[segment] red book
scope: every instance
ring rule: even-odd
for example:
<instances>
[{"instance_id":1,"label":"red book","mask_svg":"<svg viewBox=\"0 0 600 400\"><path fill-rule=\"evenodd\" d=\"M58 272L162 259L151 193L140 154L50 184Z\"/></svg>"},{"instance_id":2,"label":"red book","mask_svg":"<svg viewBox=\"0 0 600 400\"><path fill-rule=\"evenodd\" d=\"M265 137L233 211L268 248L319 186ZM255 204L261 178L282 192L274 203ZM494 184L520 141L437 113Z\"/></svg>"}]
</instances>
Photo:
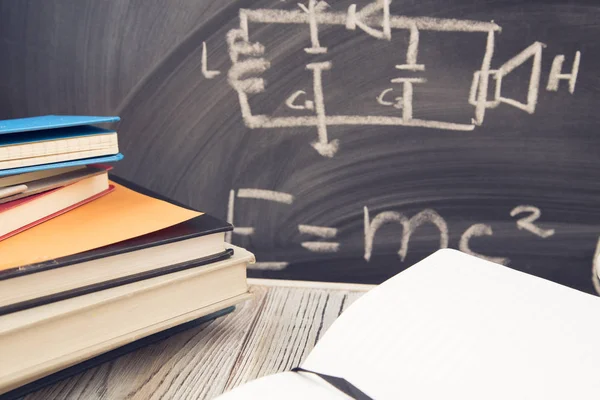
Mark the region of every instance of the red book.
<instances>
[{"instance_id":1,"label":"red book","mask_svg":"<svg viewBox=\"0 0 600 400\"><path fill-rule=\"evenodd\" d=\"M109 183L107 170L103 170L90 176L68 185L9 202L0 205L0 241L14 235L89 202L103 195L108 193L114 189Z\"/></svg>"}]
</instances>

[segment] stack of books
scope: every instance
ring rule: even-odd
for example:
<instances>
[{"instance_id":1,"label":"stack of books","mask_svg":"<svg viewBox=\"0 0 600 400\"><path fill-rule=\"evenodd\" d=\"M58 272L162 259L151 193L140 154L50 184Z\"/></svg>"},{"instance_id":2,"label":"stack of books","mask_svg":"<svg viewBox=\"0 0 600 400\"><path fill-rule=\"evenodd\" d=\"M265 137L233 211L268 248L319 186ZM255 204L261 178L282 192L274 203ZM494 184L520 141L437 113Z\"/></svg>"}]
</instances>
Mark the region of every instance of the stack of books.
<instances>
[{"instance_id":1,"label":"stack of books","mask_svg":"<svg viewBox=\"0 0 600 400\"><path fill-rule=\"evenodd\" d=\"M95 126L118 121L118 117L45 116L0 122L0 393L19 393L19 387L48 376L131 345L140 339L159 335L198 320L215 317L231 310L233 305L249 298L246 280L246 266L255 260L252 253L225 243L225 233L232 230L232 226L207 214L189 208L109 174L110 164L123 158L118 149L117 132Z\"/></svg>"}]
</instances>

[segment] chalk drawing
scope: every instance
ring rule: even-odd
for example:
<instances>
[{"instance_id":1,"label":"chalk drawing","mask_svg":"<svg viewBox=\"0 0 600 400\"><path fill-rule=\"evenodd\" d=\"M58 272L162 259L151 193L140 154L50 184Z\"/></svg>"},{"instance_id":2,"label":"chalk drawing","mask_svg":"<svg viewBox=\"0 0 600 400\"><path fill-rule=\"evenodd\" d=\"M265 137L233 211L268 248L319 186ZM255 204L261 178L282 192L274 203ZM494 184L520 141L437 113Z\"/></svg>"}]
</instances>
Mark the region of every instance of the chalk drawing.
<instances>
[{"instance_id":1,"label":"chalk drawing","mask_svg":"<svg viewBox=\"0 0 600 400\"><path fill-rule=\"evenodd\" d=\"M380 94L376 99L379 104L386 106L391 106L398 109L402 109L403 105L403 98L400 96L394 97L394 101L390 101L386 100L385 99L386 94L391 92L395 89L391 88L386 88L388 89L383 90Z\"/></svg>"},{"instance_id":2,"label":"chalk drawing","mask_svg":"<svg viewBox=\"0 0 600 400\"><path fill-rule=\"evenodd\" d=\"M305 110L303 109L314 110L314 102L311 100L307 100L302 104L296 104L295 101L301 96L306 94L306 92L302 90L298 90L291 95L287 98L285 103L288 108L298 110Z\"/></svg>"},{"instance_id":3,"label":"chalk drawing","mask_svg":"<svg viewBox=\"0 0 600 400\"><path fill-rule=\"evenodd\" d=\"M247 268L253 270L271 270L276 271L285 269L290 264L287 262L255 262L257 263L247 265Z\"/></svg>"},{"instance_id":4,"label":"chalk drawing","mask_svg":"<svg viewBox=\"0 0 600 400\"><path fill-rule=\"evenodd\" d=\"M523 64L531 58L533 58L533 65L531 70L527 96L527 103L522 103L515 100L499 96L498 99L501 102L512 105L531 114L535 112L539 90L539 86L541 69L542 50L545 45L539 42L536 42L508 61L498 69L499 80L507 75L519 66Z\"/></svg>"},{"instance_id":5,"label":"chalk drawing","mask_svg":"<svg viewBox=\"0 0 600 400\"><path fill-rule=\"evenodd\" d=\"M294 200L294 196L290 194L276 191L252 188L241 188L237 190L237 198L256 199L270 201L285 204L292 204ZM289 262L257 262L248 266L249 269L262 270L283 270L288 266ZM225 232L225 242L232 243L232 233L243 236L252 236L255 232L254 227L234 227L233 232ZM234 225L234 211L236 191L232 189L229 194L227 213L227 223Z\"/></svg>"},{"instance_id":6,"label":"chalk drawing","mask_svg":"<svg viewBox=\"0 0 600 400\"><path fill-rule=\"evenodd\" d=\"M420 71L424 70L424 65L417 64L417 58L419 42L419 30L473 32L481 32L500 31L497 24L477 21L420 17L412 18L401 16L391 16L389 10L389 0L379 0L369 4L357 11L356 5L350 5L347 13L332 11L324 11L325 7L318 7L319 3L311 1L299 11L263 9L254 10L240 9L240 29L236 29L228 34L228 45L234 49L230 51L234 72L230 80L231 86L237 91L243 118L246 125L251 128L278 128L312 126L317 127L318 141L311 144L322 156L331 157L338 151L339 140L328 142L326 126L345 125L388 125L407 126L465 131L474 129L474 124L467 124L414 118L412 114L412 82L424 83L423 79L411 82L401 78L396 82L404 84L402 105L395 106L403 109L403 117L344 115L329 116L325 114L324 99L322 85L322 70L332 68L325 63L311 63L313 75L313 86L315 90L314 109L316 116L280 117L270 117L266 115L252 115L247 95L264 91L264 81L259 78L248 78L240 82L239 74L250 72L246 65L240 70L237 57L240 48L254 50L255 56L264 54L252 46L258 45L248 43L248 22L282 24L308 24L311 36L311 47L306 49L324 49L318 41L318 26L323 24L336 25L344 25L349 31L357 28L379 39L390 40L392 35L392 29L406 29L411 33L407 53L407 63L398 65L398 69ZM259 73L269 67L266 60L254 61L252 73ZM303 105L296 104L288 98L286 104L295 110Z\"/></svg>"},{"instance_id":7,"label":"chalk drawing","mask_svg":"<svg viewBox=\"0 0 600 400\"><path fill-rule=\"evenodd\" d=\"M323 238L334 238L337 234L337 229L335 228L318 226L298 224L299 233L306 234L317 236Z\"/></svg>"},{"instance_id":8,"label":"chalk drawing","mask_svg":"<svg viewBox=\"0 0 600 400\"><path fill-rule=\"evenodd\" d=\"M499 99L502 80L498 73L498 70L489 70L487 74L491 76L496 80L495 89L495 93L493 101L487 101L483 104L485 108L493 108L497 107L500 103ZM477 97L477 93L480 87L480 82L481 72L479 71L474 72L468 100L469 104L476 106L478 103Z\"/></svg>"},{"instance_id":9,"label":"chalk drawing","mask_svg":"<svg viewBox=\"0 0 600 400\"><path fill-rule=\"evenodd\" d=\"M233 224L235 196L235 190L230 190L228 202L227 213L227 217L226 219L229 224ZM225 233L225 242L230 243L231 243L232 237L232 232L229 231Z\"/></svg>"},{"instance_id":10,"label":"chalk drawing","mask_svg":"<svg viewBox=\"0 0 600 400\"><path fill-rule=\"evenodd\" d=\"M233 64L237 63L240 55L251 57L258 57L263 55L265 50L263 45L259 43L248 43L247 32L243 29L235 29L229 31L227 34L226 39L228 46L230 59Z\"/></svg>"},{"instance_id":11,"label":"chalk drawing","mask_svg":"<svg viewBox=\"0 0 600 400\"><path fill-rule=\"evenodd\" d=\"M458 124L454 123L419 119L415 118L409 121L405 121L400 117L374 116L365 116L338 115L334 116L325 116L325 122L327 126L340 125L368 125L399 126L433 128L448 130L465 131L470 131L474 129L475 125ZM248 127L255 128L276 128L312 126L317 126L318 121L316 117L312 116L286 117L269 117L262 115L254 116L250 115L245 121Z\"/></svg>"},{"instance_id":12,"label":"chalk drawing","mask_svg":"<svg viewBox=\"0 0 600 400\"><path fill-rule=\"evenodd\" d=\"M226 34L232 64L229 83L237 92L244 124L250 128L316 127L318 140L311 145L324 157L334 157L339 147L339 140L328 142L326 127L344 125L381 125L417 127L446 130L469 131L483 124L487 109L494 108L501 104L507 104L531 114L535 112L539 91L542 51L545 45L537 41L496 69L491 68L495 49L496 33L501 31L501 27L493 22L445 18L411 17L390 14L390 0L376 0L359 9L356 4L351 4L346 11L335 11L324 1L309 0L307 6L299 3L299 10L268 9L239 9L240 26ZM298 91L285 101L288 108L296 110L304 109L315 111L315 116L274 117L253 114L247 96L265 91L265 81L259 76L271 66L264 57L264 47L259 43L249 43L248 22L259 24L307 24L311 46L304 49L309 54L326 54L327 48L319 41L319 27L323 25L342 25L348 30L359 30L377 39L390 41L394 30L408 31L409 37L405 62L394 66L399 71L425 71L425 65L418 63L419 48L422 44L421 31L446 32L463 32L487 35L481 63L479 70L474 71L467 102L474 107L474 117L467 122L441 121L420 119L413 115L414 85L427 83L423 78L395 77L391 82L403 84L402 103L384 99L388 89L383 89L377 100L379 104L402 110L402 116L358 115L326 115L321 71L333 68L330 63L307 63L307 69L312 70L315 99L306 101L304 105L293 102L299 96ZM527 99L525 103L503 96L502 91L503 78L531 58L533 62L527 89ZM576 52L571 73L561 73L565 55L555 57L546 90L556 91L560 80L568 80L570 93L574 92L580 61L580 52ZM488 99L488 90L492 77L495 87L493 99ZM250 63L240 65L239 55L245 55L256 60L246 60Z\"/></svg>"},{"instance_id":13,"label":"chalk drawing","mask_svg":"<svg viewBox=\"0 0 600 400\"><path fill-rule=\"evenodd\" d=\"M510 105L527 112L531 114L535 112L538 97L541 68L542 51L545 46L543 43L536 42L509 60L499 68L494 70L489 69L485 75L493 77L495 81L494 99L488 102L481 92L484 85L487 94L488 87L488 83L483 84L484 70L474 71L469 97L469 104L473 105L482 109L489 108L494 108L502 103ZM513 99L502 96L502 83L504 78L518 67L526 63L529 59L533 59L527 93L527 103L523 103ZM479 95L476 94L479 89ZM481 121L483 123L483 114Z\"/></svg>"},{"instance_id":14,"label":"chalk drawing","mask_svg":"<svg viewBox=\"0 0 600 400\"><path fill-rule=\"evenodd\" d=\"M487 98L487 94L489 78L489 73L493 55L494 54L495 38L495 32L491 30L487 32L487 37L485 51L480 70L480 76L478 88L478 95L475 104L475 118L473 122L477 125L482 125L484 120Z\"/></svg>"},{"instance_id":15,"label":"chalk drawing","mask_svg":"<svg viewBox=\"0 0 600 400\"><path fill-rule=\"evenodd\" d=\"M339 140L328 141L327 126L352 125L382 125L416 127L462 131L469 131L483 124L486 110L502 104L510 105L529 113L535 113L539 89L543 43L536 42L496 69L491 68L497 32L501 31L500 26L492 22L443 18L411 17L390 14L390 0L376 0L359 9L354 3L345 11L332 11L327 3L309 0L308 5L299 4L299 10L268 9L239 9L240 27L227 33L228 43L233 64L229 76L229 83L237 92L243 119L248 128L260 128L316 127L318 140L311 145L324 157L334 157L339 147ZM248 99L248 95L265 91L265 81L259 76L271 66L264 57L264 46L258 43L249 43L248 22L259 24L303 24L308 26L311 46L304 49L310 54L324 53L328 50L319 40L319 25L340 25L349 30L360 30L377 39L392 40L393 30L408 30L409 36L405 63L396 64L395 68L401 71L425 71L425 65L418 63L419 48L422 44L421 31L448 32L466 32L487 35L479 71L474 71L467 101L474 107L474 116L469 123L420 119L413 114L413 100L414 84L426 84L426 79L415 77L394 77L391 82L403 84L403 95L392 101L384 98L390 90L384 88L376 100L380 104L402 110L402 116L358 115L326 115L323 88L323 70L333 69L331 62L317 63L307 63L306 68L312 71L314 98L302 104L294 101L305 92L297 91L285 101L288 108L295 110L312 110L316 115L283 117L253 114ZM527 99L525 103L502 96L502 79L530 59L534 60L527 89ZM569 91L574 90L580 57L577 51L571 73L561 74L563 56L555 59L554 68L549 80L548 90L553 90L561 79L569 79ZM495 83L494 98L488 100L488 88L492 77ZM249 56L243 61L238 60L240 53Z\"/></svg>"},{"instance_id":16,"label":"chalk drawing","mask_svg":"<svg viewBox=\"0 0 600 400\"><path fill-rule=\"evenodd\" d=\"M326 53L327 49L321 46L319 42L318 31L318 23L316 17L317 13L321 11L324 7L317 8L317 0L309 0L308 9L302 5L302 9L308 14L309 20L310 33L311 43L312 47L303 49L310 54L319 54ZM319 2L319 5L327 3Z\"/></svg>"},{"instance_id":17,"label":"chalk drawing","mask_svg":"<svg viewBox=\"0 0 600 400\"><path fill-rule=\"evenodd\" d=\"M400 64L395 66L395 68L400 70L417 71L424 71L426 67L422 64L418 64L417 60L419 41L419 31L416 24L412 24L410 28L409 44L407 48L406 59L406 64Z\"/></svg>"},{"instance_id":18,"label":"chalk drawing","mask_svg":"<svg viewBox=\"0 0 600 400\"><path fill-rule=\"evenodd\" d=\"M302 225L302 224L298 226L299 232L303 234L307 234L329 239L334 238L337 234L337 228L308 225ZM341 246L338 242L316 241L301 242L302 247L310 251L323 253L326 252L337 252Z\"/></svg>"},{"instance_id":19,"label":"chalk drawing","mask_svg":"<svg viewBox=\"0 0 600 400\"><path fill-rule=\"evenodd\" d=\"M228 73L228 79L231 86L239 92L240 91L246 93L262 93L265 89L265 83L263 78L254 77L252 78L243 78L250 74L258 74L264 72L269 68L270 64L267 60L260 58L255 58L251 59L236 62L230 69Z\"/></svg>"},{"instance_id":20,"label":"chalk drawing","mask_svg":"<svg viewBox=\"0 0 600 400\"><path fill-rule=\"evenodd\" d=\"M341 244L332 242L301 242L301 246L313 252L318 252L322 253L327 252L337 252Z\"/></svg>"},{"instance_id":21,"label":"chalk drawing","mask_svg":"<svg viewBox=\"0 0 600 400\"><path fill-rule=\"evenodd\" d=\"M449 238L449 231L446 221L435 211L428 208L409 218L399 212L387 211L379 213L371 220L368 207L364 206L363 211L364 237L364 260L369 262L372 256L374 239L379 228L388 223L399 223L402 227L402 232L400 240L400 248L397 253L403 262L408 254L410 239L417 228L426 223L434 224L439 232L439 249L448 248ZM261 189L242 188L237 191L230 189L227 213L227 221L233 225L235 198L259 199L286 204L291 204L294 200L294 196L287 193ZM473 251L470 246L471 238L494 235L491 225L476 222L464 231L459 240L459 249L463 252L496 263L506 265L511 261L507 258L489 256ZM555 234L554 229L543 229L533 223L541 217L541 211L537 207L529 205L518 205L510 213L511 218L523 213L531 214L516 221L518 229L526 230L542 238L549 238ZM315 236L321 239L334 239L337 235L338 229L333 227L299 224L298 231L302 234ZM320 253L334 253L339 251L341 246L339 242L325 241L301 241L301 246L308 251ZM592 263L592 281L595 289L600 295L600 237L598 239ZM288 267L290 263L286 261L274 261L270 262L257 262L247 268L256 270L282 270ZM255 233L254 227L236 227L232 233L244 236L249 236ZM231 242L231 232L227 232L225 236L227 242Z\"/></svg>"},{"instance_id":22,"label":"chalk drawing","mask_svg":"<svg viewBox=\"0 0 600 400\"><path fill-rule=\"evenodd\" d=\"M477 257L483 259L500 264L507 265L509 261L507 258L487 256L479 253L477 253L470 249L469 242L472 237L485 236L489 236L493 235L492 229L489 225L485 224L474 224L467 229L462 235L460 239L459 245L459 249L463 252Z\"/></svg>"},{"instance_id":23,"label":"chalk drawing","mask_svg":"<svg viewBox=\"0 0 600 400\"><path fill-rule=\"evenodd\" d=\"M208 70L207 63L207 49L206 44L207 43L203 42L202 45L201 70L205 78L210 79L212 79L221 73L220 71L214 70Z\"/></svg>"},{"instance_id":24,"label":"chalk drawing","mask_svg":"<svg viewBox=\"0 0 600 400\"><path fill-rule=\"evenodd\" d=\"M391 40L390 12L389 7L391 0L378 0L367 5L357 12L355 3L349 6L346 18L345 27L349 30L354 30L358 27L363 31L374 38L381 39ZM366 20L368 18L379 12L382 11L381 27L381 31L371 27Z\"/></svg>"},{"instance_id":25,"label":"chalk drawing","mask_svg":"<svg viewBox=\"0 0 600 400\"><path fill-rule=\"evenodd\" d=\"M425 83L426 81L426 79L422 78L395 78L390 80L393 83Z\"/></svg>"},{"instance_id":26,"label":"chalk drawing","mask_svg":"<svg viewBox=\"0 0 600 400\"><path fill-rule=\"evenodd\" d=\"M568 80L569 93L573 94L574 92L580 64L581 53L577 51L574 58L571 73L562 74L562 68L565 57L564 55L556 55L553 61L547 85L546 90L551 91L558 91L559 83L560 80Z\"/></svg>"},{"instance_id":27,"label":"chalk drawing","mask_svg":"<svg viewBox=\"0 0 600 400\"><path fill-rule=\"evenodd\" d=\"M260 189L241 188L243 189L238 189L237 198L248 198L259 199L282 203L290 204L294 201L294 196L290 194L282 192Z\"/></svg>"},{"instance_id":28,"label":"chalk drawing","mask_svg":"<svg viewBox=\"0 0 600 400\"><path fill-rule=\"evenodd\" d=\"M407 254L409 242L411 236L417 228L425 223L430 223L436 226L440 232L440 241L439 248L444 248L448 247L449 236L446 222L438 213L430 209L425 209L412 217L408 218L401 213L390 211L381 212L375 216L372 221L370 220L368 206L363 208L364 214L364 258L367 262L371 259L374 238L378 229L383 225L390 222L400 223L402 227L401 245L398 254L403 262Z\"/></svg>"},{"instance_id":29,"label":"chalk drawing","mask_svg":"<svg viewBox=\"0 0 600 400\"><path fill-rule=\"evenodd\" d=\"M316 1L314 8L317 11L322 11L326 8L330 6L329 5L327 2L323 1ZM297 3L298 7L304 11L304 12L309 13L309 9L305 5L301 3ZM282 0L280 1L284 1L286 0Z\"/></svg>"},{"instance_id":30,"label":"chalk drawing","mask_svg":"<svg viewBox=\"0 0 600 400\"><path fill-rule=\"evenodd\" d=\"M425 66L421 64L415 65L403 64L399 64L401 65L396 65L395 68L400 70L417 71L423 71L425 70Z\"/></svg>"},{"instance_id":31,"label":"chalk drawing","mask_svg":"<svg viewBox=\"0 0 600 400\"><path fill-rule=\"evenodd\" d=\"M317 118L318 141L311 144L322 156L331 157L336 153L339 146L339 140L328 141L326 117L325 112L324 100L322 82L322 71L331 69L331 62L321 62L319 63L315 63L307 64L305 68L313 71L314 106Z\"/></svg>"},{"instance_id":32,"label":"chalk drawing","mask_svg":"<svg viewBox=\"0 0 600 400\"><path fill-rule=\"evenodd\" d=\"M555 229L543 229L533 224L541 215L541 211L537 207L529 205L520 205L511 210L510 215L512 218L522 213L527 212L531 213L529 216L522 218L516 222L519 230L524 229L542 238L547 238L555 234Z\"/></svg>"},{"instance_id":33,"label":"chalk drawing","mask_svg":"<svg viewBox=\"0 0 600 400\"><path fill-rule=\"evenodd\" d=\"M316 13L315 18L320 25L342 25L349 29L355 29L352 25L348 28L348 19L352 22L356 20L352 14L357 15L362 22L371 26L382 27L381 36L387 35L385 25L389 24L390 29L404 29L409 30L414 25L418 30L459 32L477 32L486 33L490 31L501 31L501 27L492 22L485 22L473 20L466 20L442 18L420 17L412 17L389 15L389 0L387 8L383 6L384 2L380 0L369 4L356 13L356 5L351 5L347 12L340 12L332 11ZM240 20L256 23L271 24L309 24L309 15L304 11L291 11L280 9L240 9ZM371 15L380 10L383 14L379 16Z\"/></svg>"},{"instance_id":34,"label":"chalk drawing","mask_svg":"<svg viewBox=\"0 0 600 400\"><path fill-rule=\"evenodd\" d=\"M233 233L244 236L249 236L253 235L255 231L253 227L234 227Z\"/></svg>"},{"instance_id":35,"label":"chalk drawing","mask_svg":"<svg viewBox=\"0 0 600 400\"><path fill-rule=\"evenodd\" d=\"M403 113L402 117L403 121L408 122L413 119L413 83L424 83L426 80L422 78L396 78L391 80L391 82L396 83L403 83L402 109Z\"/></svg>"},{"instance_id":36,"label":"chalk drawing","mask_svg":"<svg viewBox=\"0 0 600 400\"><path fill-rule=\"evenodd\" d=\"M258 199L287 204L291 204L295 198L292 195L287 193L260 189L242 188L237 191L237 198ZM227 223L234 225L234 214L236 191L234 190L230 190L228 202L227 215ZM233 233L243 236L250 236L254 234L255 230L253 227L234 227ZM232 236L232 232L226 232L225 237L225 241L231 244Z\"/></svg>"}]
</instances>

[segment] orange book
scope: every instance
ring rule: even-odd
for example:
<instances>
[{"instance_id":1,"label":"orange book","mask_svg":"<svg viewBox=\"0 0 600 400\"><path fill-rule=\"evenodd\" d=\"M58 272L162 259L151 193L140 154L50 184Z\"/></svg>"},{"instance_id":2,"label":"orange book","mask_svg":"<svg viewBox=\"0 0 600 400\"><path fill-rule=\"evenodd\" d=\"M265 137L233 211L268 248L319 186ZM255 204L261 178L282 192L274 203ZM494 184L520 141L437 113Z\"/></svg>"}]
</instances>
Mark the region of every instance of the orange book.
<instances>
[{"instance_id":1,"label":"orange book","mask_svg":"<svg viewBox=\"0 0 600 400\"><path fill-rule=\"evenodd\" d=\"M134 191L111 181L110 185L114 185L114 191L97 199L0 242L0 271L63 257L98 248L167 228L202 214Z\"/></svg>"}]
</instances>

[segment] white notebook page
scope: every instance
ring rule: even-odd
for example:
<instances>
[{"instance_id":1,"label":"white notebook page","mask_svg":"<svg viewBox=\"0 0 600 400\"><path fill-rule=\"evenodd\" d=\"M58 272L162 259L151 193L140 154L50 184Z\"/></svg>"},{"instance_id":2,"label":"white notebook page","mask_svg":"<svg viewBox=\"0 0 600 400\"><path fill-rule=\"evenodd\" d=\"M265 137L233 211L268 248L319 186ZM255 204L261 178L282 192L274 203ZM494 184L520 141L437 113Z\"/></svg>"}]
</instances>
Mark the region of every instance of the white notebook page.
<instances>
[{"instance_id":1,"label":"white notebook page","mask_svg":"<svg viewBox=\"0 0 600 400\"><path fill-rule=\"evenodd\" d=\"M452 250L441 250L381 285L358 300L334 323L310 354L302 367L327 374L343 377L374 399L569 399L600 399L600 298L587 294Z\"/></svg>"},{"instance_id":2,"label":"white notebook page","mask_svg":"<svg viewBox=\"0 0 600 400\"><path fill-rule=\"evenodd\" d=\"M256 379L218 397L219 400L247 400L252 399L271 400L317 400L321 399L336 400L347 400L351 399L342 392L332 387L327 383L319 378L311 374L302 374L291 372L284 372Z\"/></svg>"}]
</instances>

